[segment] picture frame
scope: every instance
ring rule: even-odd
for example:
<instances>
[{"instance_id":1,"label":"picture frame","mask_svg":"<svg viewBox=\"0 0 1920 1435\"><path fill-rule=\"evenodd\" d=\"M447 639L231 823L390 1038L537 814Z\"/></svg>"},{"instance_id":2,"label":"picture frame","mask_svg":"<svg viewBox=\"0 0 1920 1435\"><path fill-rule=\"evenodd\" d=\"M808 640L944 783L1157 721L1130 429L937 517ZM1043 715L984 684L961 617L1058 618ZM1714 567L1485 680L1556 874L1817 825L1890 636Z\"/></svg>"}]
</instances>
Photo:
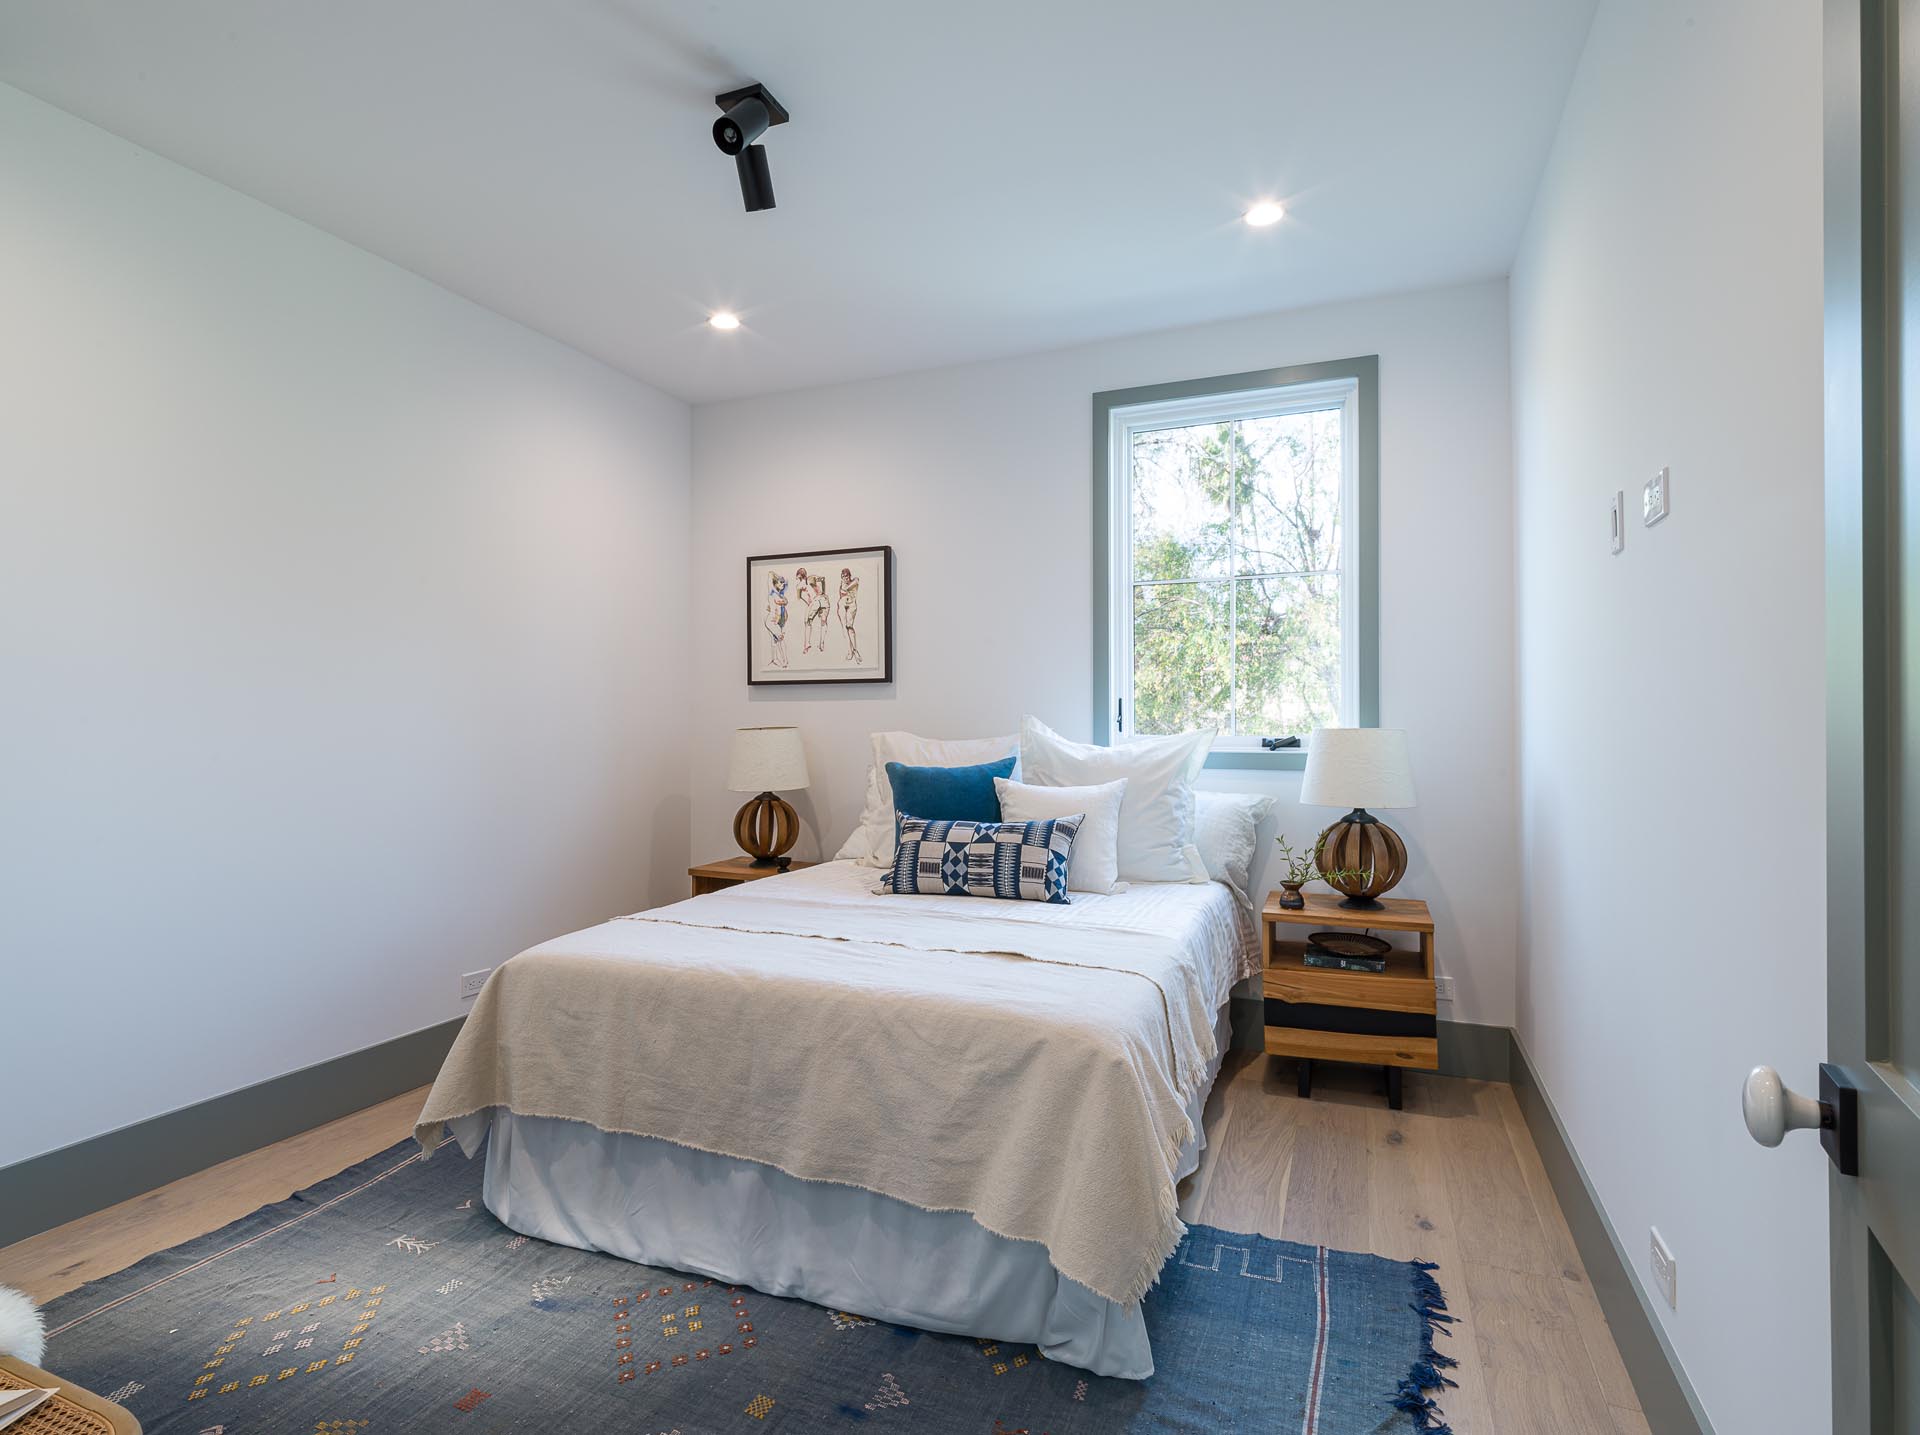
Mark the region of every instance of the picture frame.
<instances>
[{"instance_id":1,"label":"picture frame","mask_svg":"<svg viewBox=\"0 0 1920 1435\"><path fill-rule=\"evenodd\" d=\"M749 556L746 560L747 606L747 681L750 687L807 684L888 683L893 681L893 549L886 545Z\"/></svg>"}]
</instances>

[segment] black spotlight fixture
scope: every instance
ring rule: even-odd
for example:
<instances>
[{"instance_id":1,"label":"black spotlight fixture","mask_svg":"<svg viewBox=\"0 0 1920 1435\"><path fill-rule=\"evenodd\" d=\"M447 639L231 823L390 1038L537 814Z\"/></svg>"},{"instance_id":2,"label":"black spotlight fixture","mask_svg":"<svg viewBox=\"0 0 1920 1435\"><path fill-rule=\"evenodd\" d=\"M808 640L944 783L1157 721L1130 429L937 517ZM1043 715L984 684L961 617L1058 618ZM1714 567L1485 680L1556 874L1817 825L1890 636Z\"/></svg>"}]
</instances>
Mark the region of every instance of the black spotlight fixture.
<instances>
[{"instance_id":1,"label":"black spotlight fixture","mask_svg":"<svg viewBox=\"0 0 1920 1435\"><path fill-rule=\"evenodd\" d=\"M713 139L721 152L735 158L744 205L747 213L776 207L765 148L756 142L770 126L787 123L788 113L762 84L756 83L714 97L723 114L713 123Z\"/></svg>"}]
</instances>

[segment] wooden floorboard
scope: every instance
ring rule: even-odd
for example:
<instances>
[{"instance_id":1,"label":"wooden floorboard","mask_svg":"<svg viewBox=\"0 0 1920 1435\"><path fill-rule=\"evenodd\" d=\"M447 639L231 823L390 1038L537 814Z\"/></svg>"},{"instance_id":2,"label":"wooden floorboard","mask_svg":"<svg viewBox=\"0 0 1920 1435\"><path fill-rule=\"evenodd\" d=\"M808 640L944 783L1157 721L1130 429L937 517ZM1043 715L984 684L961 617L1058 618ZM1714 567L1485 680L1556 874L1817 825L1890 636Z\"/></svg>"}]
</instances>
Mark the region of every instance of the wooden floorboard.
<instances>
[{"instance_id":1,"label":"wooden floorboard","mask_svg":"<svg viewBox=\"0 0 1920 1435\"><path fill-rule=\"evenodd\" d=\"M1567 1222L1555 1199L1542 1161L1510 1087L1500 1086L1489 1093L1504 1122L1518 1166L1563 1282L1563 1292L1595 1374L1601 1394L1609 1404L1638 1414L1641 1407L1597 1297L1590 1284Z\"/></svg>"},{"instance_id":2,"label":"wooden floorboard","mask_svg":"<svg viewBox=\"0 0 1920 1435\"><path fill-rule=\"evenodd\" d=\"M0 1285L14 1286L40 1303L123 1268L155 1252L200 1236L336 1173L408 1137L429 1089L423 1087L254 1152L249 1153L0 1250Z\"/></svg>"},{"instance_id":3,"label":"wooden floorboard","mask_svg":"<svg viewBox=\"0 0 1920 1435\"><path fill-rule=\"evenodd\" d=\"M1459 1221L1459 1245L1463 1260L1558 1279L1561 1266L1550 1246L1518 1162L1490 1083L1476 1089L1473 1119L1454 1120L1442 1149L1445 1175Z\"/></svg>"},{"instance_id":4,"label":"wooden floorboard","mask_svg":"<svg viewBox=\"0 0 1920 1435\"><path fill-rule=\"evenodd\" d=\"M1457 1323L1436 1344L1460 1362L1441 1403L1457 1435L1651 1435L1509 1087L1407 1073L1404 1111L1387 1111L1376 1071L1321 1065L1311 1101L1297 1098L1293 1062L1245 1052L1232 1054L1206 1106L1207 1147L1199 1168L1181 1187L1182 1218L1223 1228L1439 1264L1436 1273ZM423 1088L0 1250L0 1280L44 1301L159 1250L206 1233L407 1138L426 1094Z\"/></svg>"},{"instance_id":5,"label":"wooden floorboard","mask_svg":"<svg viewBox=\"0 0 1920 1435\"><path fill-rule=\"evenodd\" d=\"M1474 1311L1473 1334L1487 1391L1493 1429L1501 1435L1617 1435L1610 1408L1601 1400L1580 1333L1566 1304L1560 1279L1468 1261L1462 1271Z\"/></svg>"},{"instance_id":6,"label":"wooden floorboard","mask_svg":"<svg viewBox=\"0 0 1920 1435\"><path fill-rule=\"evenodd\" d=\"M1445 1181L1441 1148L1445 1138L1447 1120L1409 1110L1394 1112L1381 1108L1371 1113L1369 1137L1369 1209L1372 1252L1392 1258L1435 1262L1454 1325L1440 1327L1435 1347L1459 1363L1449 1374L1459 1388L1441 1393L1443 1409L1456 1432L1492 1430L1484 1373L1472 1335L1473 1310L1470 1295L1457 1273L1461 1268L1453 1206Z\"/></svg>"}]
</instances>

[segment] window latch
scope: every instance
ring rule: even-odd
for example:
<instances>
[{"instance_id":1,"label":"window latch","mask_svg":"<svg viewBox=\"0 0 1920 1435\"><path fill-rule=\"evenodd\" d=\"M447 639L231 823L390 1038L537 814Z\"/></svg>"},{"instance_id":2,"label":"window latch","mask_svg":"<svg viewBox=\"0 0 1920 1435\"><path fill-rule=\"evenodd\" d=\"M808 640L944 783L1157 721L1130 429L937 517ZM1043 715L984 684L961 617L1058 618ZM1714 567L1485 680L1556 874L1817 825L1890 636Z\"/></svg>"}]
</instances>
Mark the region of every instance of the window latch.
<instances>
[{"instance_id":1,"label":"window latch","mask_svg":"<svg viewBox=\"0 0 1920 1435\"><path fill-rule=\"evenodd\" d=\"M1301 747L1301 739L1297 736L1287 736L1285 737L1263 737L1260 742L1262 748L1269 751L1275 751L1283 749L1296 749Z\"/></svg>"},{"instance_id":2,"label":"window latch","mask_svg":"<svg viewBox=\"0 0 1920 1435\"><path fill-rule=\"evenodd\" d=\"M1123 718L1124 699L1116 699L1116 732L1124 731Z\"/></svg>"}]
</instances>

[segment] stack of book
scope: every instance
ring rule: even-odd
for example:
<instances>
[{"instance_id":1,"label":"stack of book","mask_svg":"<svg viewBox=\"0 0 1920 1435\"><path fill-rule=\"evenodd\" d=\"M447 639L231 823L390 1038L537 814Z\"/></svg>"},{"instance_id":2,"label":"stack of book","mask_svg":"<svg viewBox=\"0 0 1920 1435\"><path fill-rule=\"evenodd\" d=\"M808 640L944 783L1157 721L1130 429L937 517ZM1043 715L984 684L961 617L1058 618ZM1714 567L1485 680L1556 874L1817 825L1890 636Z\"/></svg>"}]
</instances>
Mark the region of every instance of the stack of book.
<instances>
[{"instance_id":1,"label":"stack of book","mask_svg":"<svg viewBox=\"0 0 1920 1435\"><path fill-rule=\"evenodd\" d=\"M1309 945L1303 955L1303 961L1306 966L1360 972L1385 973L1387 960L1384 955L1374 956L1346 955L1330 951L1318 946Z\"/></svg>"}]
</instances>

